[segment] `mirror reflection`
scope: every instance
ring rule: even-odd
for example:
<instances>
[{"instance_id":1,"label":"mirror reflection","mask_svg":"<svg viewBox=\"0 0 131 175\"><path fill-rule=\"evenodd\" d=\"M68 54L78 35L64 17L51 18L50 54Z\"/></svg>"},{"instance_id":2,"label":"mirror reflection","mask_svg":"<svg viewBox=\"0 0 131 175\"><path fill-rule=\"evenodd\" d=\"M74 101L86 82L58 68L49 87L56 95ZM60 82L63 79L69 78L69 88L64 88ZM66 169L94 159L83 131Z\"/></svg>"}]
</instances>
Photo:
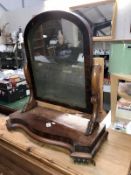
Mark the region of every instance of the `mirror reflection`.
<instances>
[{"instance_id":1,"label":"mirror reflection","mask_svg":"<svg viewBox=\"0 0 131 175\"><path fill-rule=\"evenodd\" d=\"M80 15L86 19L90 25L94 37L100 37L111 36L112 34L112 27L113 9L114 3L112 2L113 3L109 2L111 3L102 4L88 5L84 5L80 7L72 8L74 12Z\"/></svg>"},{"instance_id":2,"label":"mirror reflection","mask_svg":"<svg viewBox=\"0 0 131 175\"><path fill-rule=\"evenodd\" d=\"M77 26L73 23L67 20L62 18L62 19L53 20L49 20L36 27L34 30L32 29L29 40L31 54L32 56L31 60L33 75L37 98L44 100L44 101L57 102L61 104L69 105L75 107L86 108L85 91L85 77L84 68L83 45L83 37L81 32Z\"/></svg>"}]
</instances>

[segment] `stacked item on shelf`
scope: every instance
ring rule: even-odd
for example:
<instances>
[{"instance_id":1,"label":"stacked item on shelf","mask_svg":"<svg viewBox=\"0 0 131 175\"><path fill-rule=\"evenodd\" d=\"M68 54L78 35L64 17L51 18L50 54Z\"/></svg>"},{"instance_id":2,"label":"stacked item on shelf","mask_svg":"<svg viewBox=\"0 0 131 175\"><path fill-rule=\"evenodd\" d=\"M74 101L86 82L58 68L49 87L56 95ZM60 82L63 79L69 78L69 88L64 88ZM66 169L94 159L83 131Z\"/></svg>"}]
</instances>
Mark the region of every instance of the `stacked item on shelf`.
<instances>
[{"instance_id":1,"label":"stacked item on shelf","mask_svg":"<svg viewBox=\"0 0 131 175\"><path fill-rule=\"evenodd\" d=\"M131 120L131 82L120 82L119 85L118 90L118 94L120 98L118 101L117 106L117 114L116 112L117 116L118 116L122 118L125 118Z\"/></svg>"},{"instance_id":2,"label":"stacked item on shelf","mask_svg":"<svg viewBox=\"0 0 131 175\"><path fill-rule=\"evenodd\" d=\"M119 118L128 119L126 120L131 120L131 101L127 100L123 98L120 98L117 103L116 116Z\"/></svg>"},{"instance_id":3,"label":"stacked item on shelf","mask_svg":"<svg viewBox=\"0 0 131 175\"><path fill-rule=\"evenodd\" d=\"M131 134L131 82L120 82L119 85L118 90L118 94L119 98L117 102L116 114L117 120L115 124L115 128L125 132L129 134Z\"/></svg>"},{"instance_id":4,"label":"stacked item on shelf","mask_svg":"<svg viewBox=\"0 0 131 175\"><path fill-rule=\"evenodd\" d=\"M28 89L26 81L24 75L23 70L16 70L18 71L10 70L4 70L0 71L0 100L7 102L13 102L22 98L26 96L27 96L27 89Z\"/></svg>"},{"instance_id":5,"label":"stacked item on shelf","mask_svg":"<svg viewBox=\"0 0 131 175\"><path fill-rule=\"evenodd\" d=\"M127 100L123 99L125 98L121 98L118 100L117 107L118 105L118 109L123 109L124 110L131 111L131 101ZM131 119L131 118L130 117L130 119Z\"/></svg>"},{"instance_id":6,"label":"stacked item on shelf","mask_svg":"<svg viewBox=\"0 0 131 175\"><path fill-rule=\"evenodd\" d=\"M128 134L131 134L131 101L127 100L123 98L120 98L117 103L116 114L116 121L114 125L114 129L118 130L122 132L124 132Z\"/></svg>"}]
</instances>

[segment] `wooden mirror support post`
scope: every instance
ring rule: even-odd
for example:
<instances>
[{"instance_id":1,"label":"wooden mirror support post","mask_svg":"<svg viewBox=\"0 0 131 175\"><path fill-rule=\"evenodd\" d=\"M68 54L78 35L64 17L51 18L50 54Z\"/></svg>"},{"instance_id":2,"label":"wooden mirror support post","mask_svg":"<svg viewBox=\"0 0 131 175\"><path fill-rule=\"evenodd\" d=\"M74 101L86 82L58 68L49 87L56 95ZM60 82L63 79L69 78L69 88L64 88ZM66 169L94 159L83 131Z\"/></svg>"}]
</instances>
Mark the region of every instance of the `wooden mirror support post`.
<instances>
[{"instance_id":1,"label":"wooden mirror support post","mask_svg":"<svg viewBox=\"0 0 131 175\"><path fill-rule=\"evenodd\" d=\"M103 66L100 61L93 61L92 52L92 36L89 25L83 18L76 14L63 11L47 11L33 18L28 24L25 30L24 38L25 40L25 46L28 63L28 65L25 69L26 78L30 88L30 97L29 101L22 111L18 111L10 115L10 116L7 122L7 127L9 131L20 128L27 132L32 137L39 141L59 146L67 149L71 152L71 156L75 161L84 163L89 162L94 162L93 158L99 147L107 137L108 133L105 126L100 123L105 114L102 108L103 104L102 95L102 84ZM59 42L58 37L58 33L61 33L62 37L62 42Z\"/></svg>"}]
</instances>

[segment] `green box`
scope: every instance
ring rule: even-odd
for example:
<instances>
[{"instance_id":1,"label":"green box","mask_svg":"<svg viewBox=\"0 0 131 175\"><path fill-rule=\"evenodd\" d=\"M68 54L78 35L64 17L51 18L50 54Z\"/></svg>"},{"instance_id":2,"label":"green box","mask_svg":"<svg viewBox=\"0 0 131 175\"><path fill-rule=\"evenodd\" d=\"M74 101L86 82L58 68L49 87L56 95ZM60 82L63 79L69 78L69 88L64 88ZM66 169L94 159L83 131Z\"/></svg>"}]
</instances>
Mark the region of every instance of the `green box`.
<instances>
[{"instance_id":1,"label":"green box","mask_svg":"<svg viewBox=\"0 0 131 175\"><path fill-rule=\"evenodd\" d=\"M131 42L115 42L111 44L111 52L109 62L109 72L112 74L113 73L130 74L131 74Z\"/></svg>"}]
</instances>

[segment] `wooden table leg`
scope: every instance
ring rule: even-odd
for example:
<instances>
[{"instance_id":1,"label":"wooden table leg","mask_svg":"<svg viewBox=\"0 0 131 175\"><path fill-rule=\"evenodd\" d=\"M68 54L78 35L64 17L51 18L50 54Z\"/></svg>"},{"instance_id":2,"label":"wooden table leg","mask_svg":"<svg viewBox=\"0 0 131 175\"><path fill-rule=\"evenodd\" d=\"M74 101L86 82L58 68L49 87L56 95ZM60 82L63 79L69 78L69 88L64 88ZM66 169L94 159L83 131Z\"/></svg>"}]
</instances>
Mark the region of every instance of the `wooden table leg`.
<instances>
[{"instance_id":1,"label":"wooden table leg","mask_svg":"<svg viewBox=\"0 0 131 175\"><path fill-rule=\"evenodd\" d=\"M118 88L119 78L117 76L113 75L111 75L111 121L114 122L115 122L116 112L117 100L117 96Z\"/></svg>"}]
</instances>

